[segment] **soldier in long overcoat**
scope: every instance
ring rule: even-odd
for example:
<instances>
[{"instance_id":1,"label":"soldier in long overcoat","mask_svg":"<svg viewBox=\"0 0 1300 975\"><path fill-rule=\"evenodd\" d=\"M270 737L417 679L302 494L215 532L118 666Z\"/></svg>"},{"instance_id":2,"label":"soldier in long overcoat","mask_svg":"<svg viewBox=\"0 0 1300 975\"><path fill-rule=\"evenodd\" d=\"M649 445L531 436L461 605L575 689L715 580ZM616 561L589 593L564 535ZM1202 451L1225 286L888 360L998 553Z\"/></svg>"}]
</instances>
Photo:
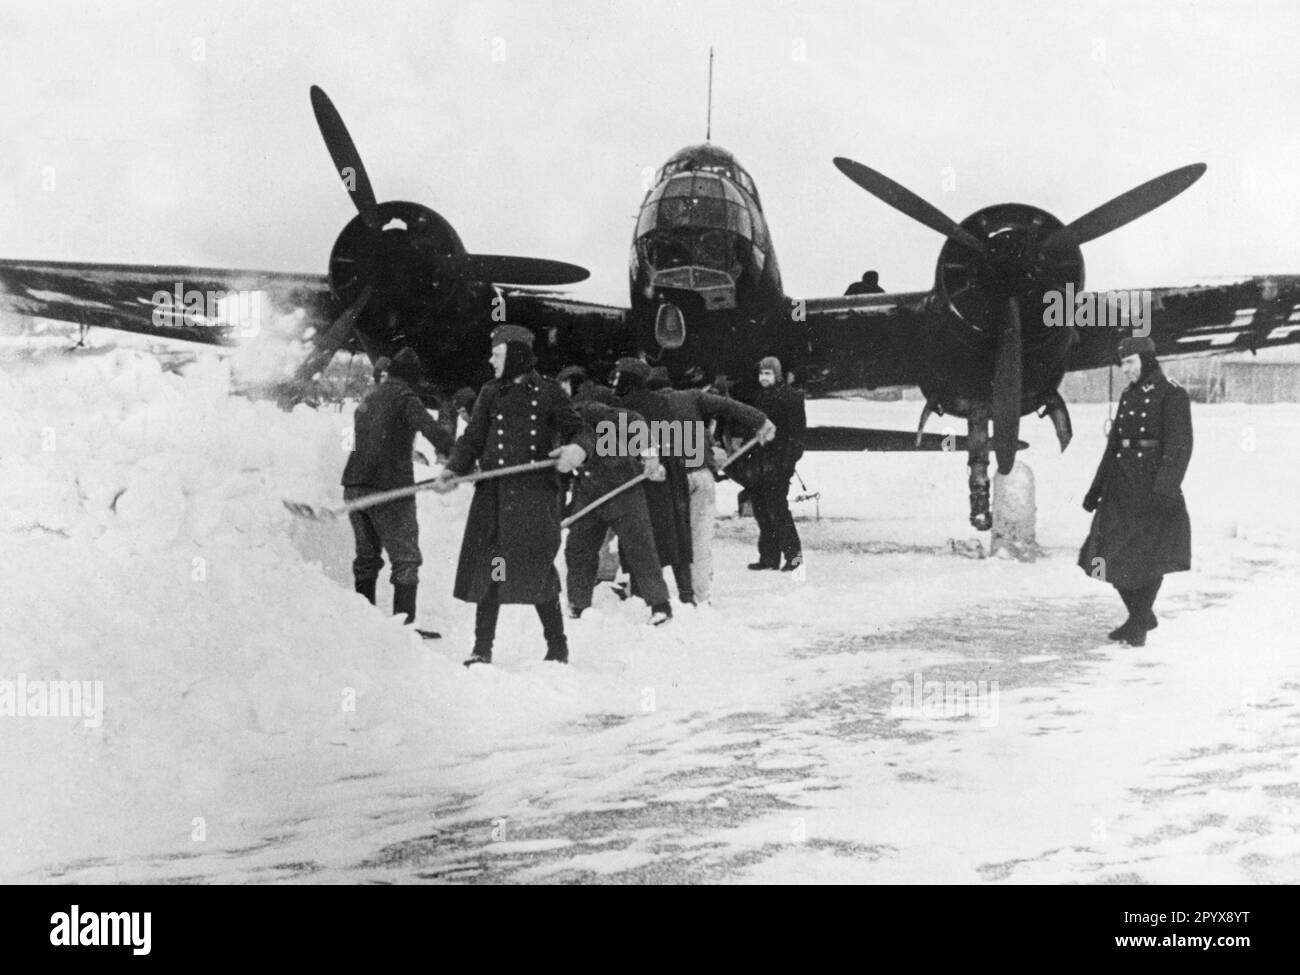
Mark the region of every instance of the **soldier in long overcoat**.
<instances>
[{"instance_id":1,"label":"soldier in long overcoat","mask_svg":"<svg viewBox=\"0 0 1300 975\"><path fill-rule=\"evenodd\" d=\"M474 650L465 664L490 663L500 603L535 604L547 643L547 659L567 663L568 651L559 599L560 579L554 563L560 546L562 492L559 474L577 469L594 449L593 437L558 384L536 373L530 330L507 324L492 332L492 361L497 377L481 389L467 428L453 450L441 479L469 473L476 461L483 471L557 457L557 468L490 479L477 482L467 521L453 591L456 598L477 604Z\"/></svg>"},{"instance_id":2,"label":"soldier in long overcoat","mask_svg":"<svg viewBox=\"0 0 1300 975\"><path fill-rule=\"evenodd\" d=\"M1144 645L1147 632L1158 624L1152 608L1165 574L1190 569L1190 522L1181 487L1191 456L1193 438L1189 397L1185 389L1165 377L1156 359L1154 342L1147 338L1125 338L1119 345L1120 363L1129 384L1122 393L1103 458L1082 506L1094 515L1089 534L1080 551L1078 565L1092 577L1115 585L1130 614L1123 624L1109 634L1110 639L1136 646Z\"/></svg>"}]
</instances>

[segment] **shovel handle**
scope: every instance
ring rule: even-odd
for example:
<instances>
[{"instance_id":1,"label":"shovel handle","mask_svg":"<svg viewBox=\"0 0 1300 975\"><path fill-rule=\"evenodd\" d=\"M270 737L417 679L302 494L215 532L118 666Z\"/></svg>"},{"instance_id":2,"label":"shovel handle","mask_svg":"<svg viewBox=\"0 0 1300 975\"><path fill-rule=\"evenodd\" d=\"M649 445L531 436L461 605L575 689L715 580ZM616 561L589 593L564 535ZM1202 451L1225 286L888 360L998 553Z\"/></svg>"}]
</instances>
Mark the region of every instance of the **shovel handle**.
<instances>
[{"instance_id":1,"label":"shovel handle","mask_svg":"<svg viewBox=\"0 0 1300 975\"><path fill-rule=\"evenodd\" d=\"M567 528L575 522L593 510L616 496L648 478L648 473L642 472L588 504L578 511L562 520L560 528Z\"/></svg>"},{"instance_id":2,"label":"shovel handle","mask_svg":"<svg viewBox=\"0 0 1300 975\"><path fill-rule=\"evenodd\" d=\"M759 443L759 436L756 434L723 461L717 469L719 473L745 453Z\"/></svg>"},{"instance_id":3,"label":"shovel handle","mask_svg":"<svg viewBox=\"0 0 1300 975\"><path fill-rule=\"evenodd\" d=\"M305 503L284 500L285 505L294 515L315 520L338 517L411 495L438 485L455 486L510 475L544 470L554 468L559 462L555 459L548 459L483 471L445 480L441 478L426 479L411 485L366 495L339 507L319 510Z\"/></svg>"}]
</instances>

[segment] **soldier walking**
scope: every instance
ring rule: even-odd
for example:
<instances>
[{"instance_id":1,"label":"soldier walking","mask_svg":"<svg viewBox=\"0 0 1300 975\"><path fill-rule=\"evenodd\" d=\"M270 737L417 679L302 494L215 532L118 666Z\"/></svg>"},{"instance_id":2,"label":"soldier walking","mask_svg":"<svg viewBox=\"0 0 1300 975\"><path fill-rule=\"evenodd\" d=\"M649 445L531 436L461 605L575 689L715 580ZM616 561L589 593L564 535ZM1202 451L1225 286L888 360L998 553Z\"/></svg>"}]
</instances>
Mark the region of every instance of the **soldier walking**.
<instances>
[{"instance_id":1,"label":"soldier walking","mask_svg":"<svg viewBox=\"0 0 1300 975\"><path fill-rule=\"evenodd\" d=\"M1191 456L1193 440L1189 396L1183 388L1165 377L1155 356L1155 344L1148 338L1126 338L1119 343L1120 365L1129 384L1122 393L1103 457L1082 507L1094 515L1090 532L1080 551L1078 564L1087 574L1115 586L1128 609L1128 618L1108 638L1133 646L1144 646L1147 633L1158 625L1153 606L1165 574L1190 569L1190 522L1181 487Z\"/></svg>"}]
</instances>

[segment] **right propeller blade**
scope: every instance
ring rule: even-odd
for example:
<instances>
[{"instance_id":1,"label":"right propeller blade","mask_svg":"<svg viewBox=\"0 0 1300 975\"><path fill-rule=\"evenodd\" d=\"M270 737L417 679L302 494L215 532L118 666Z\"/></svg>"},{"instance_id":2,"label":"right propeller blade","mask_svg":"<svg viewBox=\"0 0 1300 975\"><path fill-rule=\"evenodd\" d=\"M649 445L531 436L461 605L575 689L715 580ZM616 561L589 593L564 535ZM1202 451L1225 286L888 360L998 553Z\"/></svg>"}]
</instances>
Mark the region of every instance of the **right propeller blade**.
<instances>
[{"instance_id":1,"label":"right propeller blade","mask_svg":"<svg viewBox=\"0 0 1300 975\"><path fill-rule=\"evenodd\" d=\"M313 85L310 90L313 109L318 125L334 164L364 223L372 230L378 231L382 229L378 206L374 192L359 154L340 115L329 98L321 88Z\"/></svg>"},{"instance_id":2,"label":"right propeller blade","mask_svg":"<svg viewBox=\"0 0 1300 975\"><path fill-rule=\"evenodd\" d=\"M961 243L978 253L982 253L984 248L983 242L932 205L895 181L864 165L843 157L836 157L833 161L837 168L855 183L880 200L920 223L953 240Z\"/></svg>"},{"instance_id":3,"label":"right propeller blade","mask_svg":"<svg viewBox=\"0 0 1300 975\"><path fill-rule=\"evenodd\" d=\"M1077 246L1100 237L1152 211L1185 191L1201 177L1207 168L1202 162L1174 170L1147 182L1116 197L1054 232L1042 243L1042 250L1047 251L1064 247Z\"/></svg>"},{"instance_id":4,"label":"right propeller blade","mask_svg":"<svg viewBox=\"0 0 1300 975\"><path fill-rule=\"evenodd\" d=\"M998 334L993 385L992 407L994 431L992 439L999 472L1005 475L1011 471L1016 457L1022 395L1022 350L1020 309L1017 297L1009 297L1004 307L1005 315Z\"/></svg>"}]
</instances>

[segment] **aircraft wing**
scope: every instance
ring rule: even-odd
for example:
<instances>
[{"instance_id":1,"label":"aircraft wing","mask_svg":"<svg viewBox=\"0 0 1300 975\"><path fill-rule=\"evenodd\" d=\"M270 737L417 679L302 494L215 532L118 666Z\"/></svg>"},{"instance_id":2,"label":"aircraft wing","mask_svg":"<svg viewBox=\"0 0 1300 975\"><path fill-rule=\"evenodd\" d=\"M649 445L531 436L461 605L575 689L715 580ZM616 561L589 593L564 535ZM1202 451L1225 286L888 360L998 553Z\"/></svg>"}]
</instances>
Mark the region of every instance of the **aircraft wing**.
<instances>
[{"instance_id":1,"label":"aircraft wing","mask_svg":"<svg viewBox=\"0 0 1300 975\"><path fill-rule=\"evenodd\" d=\"M1227 352L1252 351L1300 342L1300 275L1247 277L1230 283L1151 289L1152 318L1150 335L1161 358ZM1128 327L1075 327L1077 342L1066 364L1070 371L1114 365L1118 341L1131 333Z\"/></svg>"},{"instance_id":2,"label":"aircraft wing","mask_svg":"<svg viewBox=\"0 0 1300 975\"><path fill-rule=\"evenodd\" d=\"M331 320L340 312L323 275L158 265L129 265L13 260L0 260L0 310L26 317L43 318L206 344L225 345L255 333L252 324L227 297L218 307L233 309L228 316L186 315L173 303L164 304L154 299L160 291L170 296L195 292L220 296L262 294L255 306L251 298L244 299L244 310L259 309L262 323L300 308L305 312L304 326Z\"/></svg>"},{"instance_id":3,"label":"aircraft wing","mask_svg":"<svg viewBox=\"0 0 1300 975\"><path fill-rule=\"evenodd\" d=\"M967 437L954 434L926 433L918 441L915 431L834 426L808 427L803 438L803 446L806 451L931 452L964 452L967 448Z\"/></svg>"},{"instance_id":4,"label":"aircraft wing","mask_svg":"<svg viewBox=\"0 0 1300 975\"><path fill-rule=\"evenodd\" d=\"M804 315L809 354L805 362L805 380L812 396L850 389L870 389L884 386L913 385L919 381L919 358L915 344L919 336L929 292L860 295L796 300L794 313Z\"/></svg>"},{"instance_id":5,"label":"aircraft wing","mask_svg":"<svg viewBox=\"0 0 1300 975\"><path fill-rule=\"evenodd\" d=\"M580 331L590 335L625 341L627 337L629 309L574 299L557 292L512 288L501 288L505 300L507 318L512 322L527 325L539 330Z\"/></svg>"},{"instance_id":6,"label":"aircraft wing","mask_svg":"<svg viewBox=\"0 0 1300 975\"><path fill-rule=\"evenodd\" d=\"M538 356L544 366L553 368L572 363L591 363L606 360L612 365L617 356L632 352L635 345L628 320L629 309L577 300L556 292L502 287L501 292L505 300L506 317L510 322L531 327L544 338L544 345L538 344Z\"/></svg>"}]
</instances>

